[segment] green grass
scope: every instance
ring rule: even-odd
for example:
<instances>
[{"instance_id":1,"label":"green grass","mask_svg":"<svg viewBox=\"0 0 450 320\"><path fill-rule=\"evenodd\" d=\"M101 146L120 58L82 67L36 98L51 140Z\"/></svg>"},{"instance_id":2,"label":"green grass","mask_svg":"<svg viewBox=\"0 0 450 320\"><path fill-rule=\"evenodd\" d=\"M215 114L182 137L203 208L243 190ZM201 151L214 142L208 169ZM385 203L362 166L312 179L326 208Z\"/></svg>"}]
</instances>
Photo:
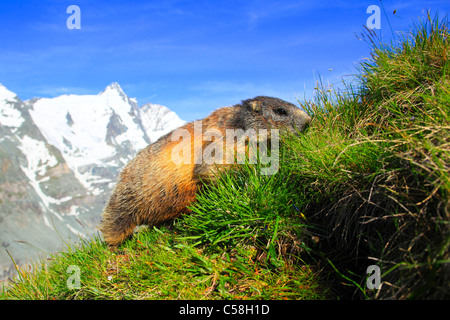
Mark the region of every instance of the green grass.
<instances>
[{"instance_id":1,"label":"green grass","mask_svg":"<svg viewBox=\"0 0 450 320\"><path fill-rule=\"evenodd\" d=\"M166 228L149 230L144 229L140 230L132 240L126 242L118 252L110 252L98 236L67 252L57 254L50 263L33 271L20 271L18 280L2 294L2 299L189 299L317 299L323 297L323 289L318 288L316 276L308 266L299 267L289 263L280 264L279 268L267 268L264 263L252 262L256 255L255 249L250 246L245 246L226 252L205 254L204 249L195 247L180 239ZM80 279L79 288L68 286L67 282L72 283L70 277L75 274L68 267L77 265L80 269Z\"/></svg>"},{"instance_id":2,"label":"green grass","mask_svg":"<svg viewBox=\"0 0 450 320\"><path fill-rule=\"evenodd\" d=\"M322 86L315 100L303 103L304 108L315 117L311 129L304 135L291 141L292 160L287 161L298 173L297 178L302 185L309 185L310 189L303 193L304 201L300 208L311 223L321 230L322 243L317 249L349 284L354 284L358 295L381 298L449 298L449 256L448 251L450 240L449 226L450 106L450 83L449 79L450 53L449 24L447 19L430 18L429 14L423 22L414 26L409 34L390 45L378 44L374 34L369 32L367 37L373 45L372 58L361 65L358 88L348 86L342 91L330 91ZM383 288L373 293L364 288L364 269L371 264L378 264L382 271Z\"/></svg>"},{"instance_id":3,"label":"green grass","mask_svg":"<svg viewBox=\"0 0 450 320\"><path fill-rule=\"evenodd\" d=\"M32 271L19 269L19 277L0 294L1 299L348 299L448 299L450 278L450 198L450 134L450 53L449 24L447 19L432 18L428 15L411 29L410 33L388 44L381 44L369 29L364 36L373 46L371 57L361 65L353 85L344 83L340 91L318 84L315 99L299 102L313 118L310 128L299 135L285 134L281 143L279 172L271 176L260 175L261 165L240 165L217 175L216 183L204 186L192 207L192 214L176 220L171 225L141 229L115 252L110 252L98 236L54 255L48 263L35 266ZM381 290L366 289L366 268L374 263L381 268ZM80 267L80 287L71 289L67 284L71 264Z\"/></svg>"}]
</instances>

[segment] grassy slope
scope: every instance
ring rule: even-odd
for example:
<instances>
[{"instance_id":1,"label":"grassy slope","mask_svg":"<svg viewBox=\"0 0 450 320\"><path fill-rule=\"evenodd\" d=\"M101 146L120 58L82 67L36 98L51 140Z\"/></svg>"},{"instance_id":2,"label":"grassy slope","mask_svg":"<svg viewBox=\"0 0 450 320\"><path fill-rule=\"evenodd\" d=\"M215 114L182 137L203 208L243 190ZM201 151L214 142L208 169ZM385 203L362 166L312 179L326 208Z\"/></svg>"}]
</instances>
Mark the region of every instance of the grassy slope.
<instances>
[{"instance_id":1,"label":"grassy slope","mask_svg":"<svg viewBox=\"0 0 450 320\"><path fill-rule=\"evenodd\" d=\"M151 229L143 228L115 253L110 252L97 236L79 246L55 255L46 266L37 266L34 271L20 271L18 279L0 297L7 299L247 299L400 298L449 298L449 266L449 151L450 85L449 81L450 49L448 21L428 18L407 36L390 45L379 45L373 34L367 34L367 39L373 43L372 59L362 65L356 86L337 91L320 86L313 101L302 102L302 106L314 117L310 129L299 136L285 137L281 150L280 170L275 176L261 176L258 166L244 165L219 176L216 184L204 188L192 208L195 213L175 221L174 225ZM367 265L377 264L382 268L382 290L369 290L365 288ZM81 270L79 288L72 289L66 284L70 274L66 271L70 265L77 265Z\"/></svg>"}]
</instances>

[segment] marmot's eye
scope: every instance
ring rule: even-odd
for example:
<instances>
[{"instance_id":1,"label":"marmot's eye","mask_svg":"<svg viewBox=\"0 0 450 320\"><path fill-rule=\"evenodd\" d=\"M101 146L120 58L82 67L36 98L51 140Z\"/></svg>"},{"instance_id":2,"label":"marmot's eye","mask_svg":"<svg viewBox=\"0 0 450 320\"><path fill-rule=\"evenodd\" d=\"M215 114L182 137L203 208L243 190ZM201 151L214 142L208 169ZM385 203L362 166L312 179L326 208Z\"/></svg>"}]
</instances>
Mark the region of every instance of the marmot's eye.
<instances>
[{"instance_id":1,"label":"marmot's eye","mask_svg":"<svg viewBox=\"0 0 450 320\"><path fill-rule=\"evenodd\" d=\"M273 110L276 114L281 115L287 115L287 110L283 108L278 108Z\"/></svg>"}]
</instances>

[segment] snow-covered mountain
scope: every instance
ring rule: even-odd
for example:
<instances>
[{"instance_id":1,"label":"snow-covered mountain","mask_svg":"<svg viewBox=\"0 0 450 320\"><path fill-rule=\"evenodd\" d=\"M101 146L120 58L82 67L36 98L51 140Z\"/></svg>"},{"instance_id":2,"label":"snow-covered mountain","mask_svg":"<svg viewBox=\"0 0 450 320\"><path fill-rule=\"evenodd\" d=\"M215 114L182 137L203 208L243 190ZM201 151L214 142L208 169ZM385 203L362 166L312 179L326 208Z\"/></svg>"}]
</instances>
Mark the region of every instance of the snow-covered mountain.
<instances>
[{"instance_id":1,"label":"snow-covered mountain","mask_svg":"<svg viewBox=\"0 0 450 320\"><path fill-rule=\"evenodd\" d=\"M168 132L186 123L164 106L147 104L139 108L136 99L128 97L116 82L97 95L64 95L54 98L43 98L21 101L18 96L0 84L0 273L0 278L11 271L12 263L5 249L9 251L16 263L20 264L42 252L55 252L65 241L94 233L102 211L121 169L138 151Z\"/></svg>"},{"instance_id":2,"label":"snow-covered mountain","mask_svg":"<svg viewBox=\"0 0 450 320\"><path fill-rule=\"evenodd\" d=\"M50 99L39 99L32 102L30 113L34 123L38 126L46 140L60 150L69 167L84 187L95 195L98 195L105 191L105 183L110 182L103 169L108 168L111 174L115 176L117 172L134 154L138 150L142 149L150 142L141 124L137 102L127 97L118 84L114 83L97 95L65 95Z\"/></svg>"},{"instance_id":3,"label":"snow-covered mountain","mask_svg":"<svg viewBox=\"0 0 450 320\"><path fill-rule=\"evenodd\" d=\"M160 137L173 130L174 128L182 126L185 122L178 117L176 113L164 106L156 104L147 103L140 108L140 113L143 127L147 135L151 141L156 141Z\"/></svg>"}]
</instances>

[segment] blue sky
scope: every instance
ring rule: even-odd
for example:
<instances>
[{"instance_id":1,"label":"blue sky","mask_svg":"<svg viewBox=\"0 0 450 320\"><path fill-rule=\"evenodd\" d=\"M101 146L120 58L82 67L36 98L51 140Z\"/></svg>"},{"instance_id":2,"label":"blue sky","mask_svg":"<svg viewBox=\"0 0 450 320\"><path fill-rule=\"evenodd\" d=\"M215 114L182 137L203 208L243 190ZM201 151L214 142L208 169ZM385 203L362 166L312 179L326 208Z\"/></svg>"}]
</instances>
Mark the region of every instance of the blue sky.
<instances>
[{"instance_id":1,"label":"blue sky","mask_svg":"<svg viewBox=\"0 0 450 320\"><path fill-rule=\"evenodd\" d=\"M393 31L407 31L413 20L422 16L424 9L429 9L443 16L449 12L450 1L381 1L302 1L171 1L90 1L74 0L6 1L0 2L0 82L24 100L34 97L53 97L63 94L97 94L112 82L118 82L129 96L137 98L139 105L149 102L166 105L188 121L205 117L214 109L259 95L275 96L293 102L311 98L316 81L321 77L325 83L337 84L355 72L355 66L371 53L367 43L358 39L370 14L366 13L368 5L377 5L386 11L381 13L381 29L376 31L388 40ZM70 15L66 11L71 4L79 5L81 29L68 29L66 22Z\"/></svg>"}]
</instances>

